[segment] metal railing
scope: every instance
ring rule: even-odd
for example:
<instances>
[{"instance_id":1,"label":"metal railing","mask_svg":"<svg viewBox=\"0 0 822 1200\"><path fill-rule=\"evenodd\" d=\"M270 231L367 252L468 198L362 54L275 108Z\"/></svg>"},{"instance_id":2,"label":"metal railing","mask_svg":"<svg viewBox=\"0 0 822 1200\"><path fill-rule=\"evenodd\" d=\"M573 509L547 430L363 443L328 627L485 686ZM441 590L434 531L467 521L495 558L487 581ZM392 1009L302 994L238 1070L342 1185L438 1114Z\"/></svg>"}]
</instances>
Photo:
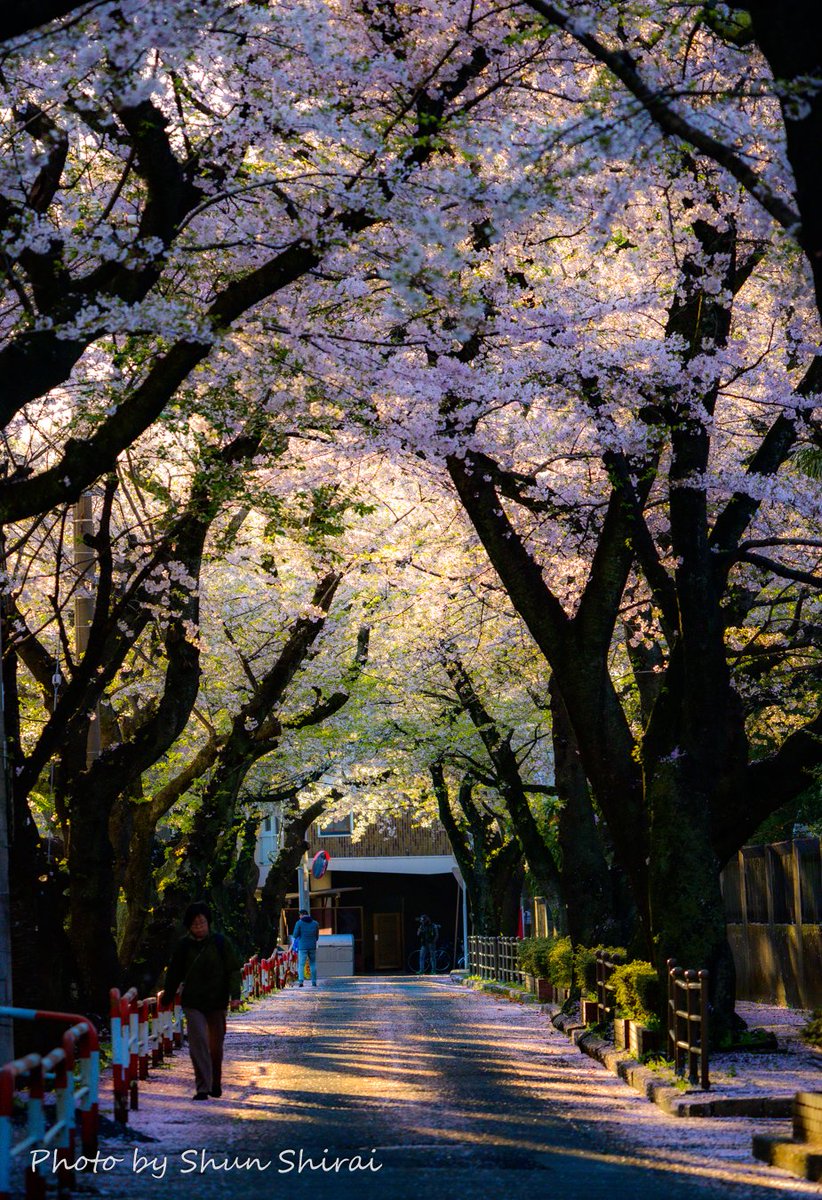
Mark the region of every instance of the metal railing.
<instances>
[{"instance_id":1,"label":"metal railing","mask_svg":"<svg viewBox=\"0 0 822 1200\"><path fill-rule=\"evenodd\" d=\"M673 1059L676 1074L684 1074L687 1066L689 1082L695 1086L699 1084L704 1091L709 1091L709 971L685 970L677 966L675 959L667 959L668 994L668 1056Z\"/></svg>"},{"instance_id":2,"label":"metal railing","mask_svg":"<svg viewBox=\"0 0 822 1200\"><path fill-rule=\"evenodd\" d=\"M156 1068L183 1045L183 1018L179 995L171 1002L166 1000L163 992L140 1000L134 987L122 995L114 987L110 992L110 1014L114 1119L122 1124L126 1123L128 1110L137 1111L139 1106L139 1082L149 1079L149 1066Z\"/></svg>"},{"instance_id":3,"label":"metal railing","mask_svg":"<svg viewBox=\"0 0 822 1200\"><path fill-rule=\"evenodd\" d=\"M261 958L256 955L242 965L242 998L245 1003L269 993L282 985L278 981L279 967L277 950L268 958Z\"/></svg>"},{"instance_id":4,"label":"metal railing","mask_svg":"<svg viewBox=\"0 0 822 1200\"><path fill-rule=\"evenodd\" d=\"M54 1160L58 1187L64 1191L73 1185L73 1163L81 1167L97 1153L100 1068L98 1032L89 1019L75 1014L0 1006L0 1016L24 1020L69 1022L71 1027L62 1035L62 1045L43 1057L34 1053L0 1067L0 1200L9 1200L11 1193L11 1170L13 1161L30 1152L34 1165L25 1171L26 1195L30 1200L38 1200L45 1195L46 1162L52 1159L52 1151L61 1152ZM139 1082L149 1079L149 1067L156 1068L184 1044L183 1013L179 992L171 1002L161 993L140 999L134 987L123 994L115 987L109 991L114 1118L123 1125L139 1104ZM288 951L265 958L253 957L242 966L242 999L248 1003L284 985L293 955ZM27 1122L24 1136L14 1143L12 1121L15 1094L26 1091ZM49 1090L55 1093L55 1119L47 1126L44 1099ZM78 1113L83 1157L75 1158L75 1126Z\"/></svg>"},{"instance_id":5,"label":"metal railing","mask_svg":"<svg viewBox=\"0 0 822 1200\"><path fill-rule=\"evenodd\" d=\"M25 1020L70 1021L72 1025L62 1034L61 1045L44 1056L34 1053L0 1067L0 1200L10 1200L12 1163L29 1154L29 1164L25 1171L26 1197L37 1200L45 1194L46 1178L45 1162L56 1152L62 1152L56 1171L59 1188L71 1187L75 1157L76 1117L80 1113L80 1137L84 1155L92 1157L97 1153L98 1125L99 1047L97 1031L89 1019L74 1014L4 1007L0 1008L0 1015ZM24 1136L14 1144L12 1122L15 1092L26 1088L26 1126ZM55 1116L49 1126L46 1122L45 1095L49 1090L55 1093Z\"/></svg>"}]
</instances>

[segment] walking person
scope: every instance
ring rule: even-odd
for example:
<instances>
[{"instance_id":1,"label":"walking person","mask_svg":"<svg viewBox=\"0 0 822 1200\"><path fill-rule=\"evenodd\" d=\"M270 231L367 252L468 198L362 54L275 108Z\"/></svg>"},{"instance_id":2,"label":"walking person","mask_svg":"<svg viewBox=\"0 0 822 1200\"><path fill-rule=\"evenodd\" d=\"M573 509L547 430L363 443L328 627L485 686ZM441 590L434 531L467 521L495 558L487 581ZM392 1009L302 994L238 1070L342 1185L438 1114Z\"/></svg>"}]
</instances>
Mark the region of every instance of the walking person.
<instances>
[{"instance_id":1,"label":"walking person","mask_svg":"<svg viewBox=\"0 0 822 1200\"><path fill-rule=\"evenodd\" d=\"M436 974L437 941L439 934L439 926L430 919L427 915L423 914L420 918L417 932L420 943L420 973ZM428 968L430 963L430 973Z\"/></svg>"},{"instance_id":2,"label":"walking person","mask_svg":"<svg viewBox=\"0 0 822 1200\"><path fill-rule=\"evenodd\" d=\"M310 912L306 909L302 909L293 931L293 936L298 946L298 979L299 987L304 987L305 965L307 959L310 964L311 983L313 987L317 987L316 950L319 933L319 923L310 916Z\"/></svg>"},{"instance_id":3,"label":"walking person","mask_svg":"<svg viewBox=\"0 0 822 1200\"><path fill-rule=\"evenodd\" d=\"M196 1089L193 1099L198 1101L221 1097L223 1049L226 1026L226 1011L230 1002L232 1010L240 1006L242 964L234 948L225 936L211 930L212 911L205 902L194 902L187 907L183 920L187 933L177 944L167 970L163 989L166 997L172 1000L180 986L183 1011L186 1017L189 1051L194 1071Z\"/></svg>"}]
</instances>

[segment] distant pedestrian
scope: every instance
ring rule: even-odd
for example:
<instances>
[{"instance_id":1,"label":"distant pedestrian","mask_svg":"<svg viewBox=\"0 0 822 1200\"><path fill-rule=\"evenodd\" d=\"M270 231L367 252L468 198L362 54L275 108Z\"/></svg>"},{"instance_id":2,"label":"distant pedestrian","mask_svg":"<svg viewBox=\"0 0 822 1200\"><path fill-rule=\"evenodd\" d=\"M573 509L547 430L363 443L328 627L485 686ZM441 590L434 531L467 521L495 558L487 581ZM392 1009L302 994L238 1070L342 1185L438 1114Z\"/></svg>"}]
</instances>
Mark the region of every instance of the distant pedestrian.
<instances>
[{"instance_id":1,"label":"distant pedestrian","mask_svg":"<svg viewBox=\"0 0 822 1200\"><path fill-rule=\"evenodd\" d=\"M220 933L211 931L211 910L205 902L194 902L186 910L183 920L187 933L177 944L167 970L164 985L165 996L172 1001L180 985L183 1010L186 1020L190 1055L194 1070L196 1090L193 1099L198 1101L221 1096L223 1049L226 1026L226 1012L229 1002L233 1010L239 1006L242 982L240 958L228 939Z\"/></svg>"},{"instance_id":2,"label":"distant pedestrian","mask_svg":"<svg viewBox=\"0 0 822 1200\"><path fill-rule=\"evenodd\" d=\"M439 926L430 919L427 915L423 914L420 918L417 932L420 943L420 973L428 973L429 964L431 974L436 973L437 942L439 934Z\"/></svg>"},{"instance_id":3,"label":"distant pedestrian","mask_svg":"<svg viewBox=\"0 0 822 1200\"><path fill-rule=\"evenodd\" d=\"M319 923L310 916L310 911L301 908L299 918L294 927L293 937L298 949L298 976L299 988L304 986L305 965L307 959L310 964L310 970L312 986L317 987L316 950L319 933Z\"/></svg>"}]
</instances>

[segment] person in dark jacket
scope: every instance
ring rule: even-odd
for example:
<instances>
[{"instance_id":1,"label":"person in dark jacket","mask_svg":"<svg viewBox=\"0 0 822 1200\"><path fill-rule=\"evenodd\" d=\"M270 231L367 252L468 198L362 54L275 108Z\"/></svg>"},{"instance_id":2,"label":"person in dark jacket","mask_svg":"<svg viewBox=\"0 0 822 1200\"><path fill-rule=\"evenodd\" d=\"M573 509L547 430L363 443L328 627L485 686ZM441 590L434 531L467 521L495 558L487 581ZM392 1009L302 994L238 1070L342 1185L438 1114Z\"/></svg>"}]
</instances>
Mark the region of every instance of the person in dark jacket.
<instances>
[{"instance_id":1,"label":"person in dark jacket","mask_svg":"<svg viewBox=\"0 0 822 1200\"><path fill-rule=\"evenodd\" d=\"M233 946L222 934L211 931L211 910L203 901L190 904L184 915L183 923L188 932L177 944L167 970L163 989L167 998L172 999L180 986L183 1010L186 1018L190 1057L194 1068L196 1090L193 1099L198 1101L221 1096L221 1081L227 1006L230 1002L232 1009L239 1006L242 981L241 976L242 964Z\"/></svg>"},{"instance_id":2,"label":"person in dark jacket","mask_svg":"<svg viewBox=\"0 0 822 1200\"><path fill-rule=\"evenodd\" d=\"M317 987L316 950L319 933L319 923L311 917L309 910L303 909L294 927L293 936L298 945L298 975L299 987L303 987L304 981L306 958L310 963L310 969L312 986Z\"/></svg>"},{"instance_id":3,"label":"person in dark jacket","mask_svg":"<svg viewBox=\"0 0 822 1200\"><path fill-rule=\"evenodd\" d=\"M417 933L420 941L420 974L428 973L436 974L437 943L440 927L425 914L420 917Z\"/></svg>"}]
</instances>

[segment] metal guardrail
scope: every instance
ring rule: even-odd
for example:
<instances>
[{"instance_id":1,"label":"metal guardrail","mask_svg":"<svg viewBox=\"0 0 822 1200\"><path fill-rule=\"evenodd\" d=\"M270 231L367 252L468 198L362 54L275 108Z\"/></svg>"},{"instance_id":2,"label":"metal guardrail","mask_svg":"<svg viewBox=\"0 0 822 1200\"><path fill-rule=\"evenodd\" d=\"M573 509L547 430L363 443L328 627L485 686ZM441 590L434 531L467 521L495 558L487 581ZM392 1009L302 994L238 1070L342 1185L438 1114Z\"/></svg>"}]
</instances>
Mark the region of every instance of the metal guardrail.
<instances>
[{"instance_id":1,"label":"metal guardrail","mask_svg":"<svg viewBox=\"0 0 822 1200\"><path fill-rule=\"evenodd\" d=\"M183 1018L179 995L175 997L173 1003L166 1000L163 992L140 1000L134 987L121 996L118 988L110 989L110 1014L114 1119L122 1124L127 1123L128 1110L137 1111L139 1106L139 1081L146 1081L149 1076L149 1064L156 1068L183 1045Z\"/></svg>"},{"instance_id":2,"label":"metal guardrail","mask_svg":"<svg viewBox=\"0 0 822 1200\"><path fill-rule=\"evenodd\" d=\"M88 1018L72 1014L2 1006L0 1015L22 1020L71 1022L70 1028L63 1033L61 1045L43 1056L34 1053L0 1067L0 1200L11 1200L11 1164L22 1155L31 1154L31 1165L25 1171L26 1195L30 1200L37 1200L45 1194L44 1158L51 1158L52 1151L63 1151L63 1161L57 1170L58 1184L63 1189L71 1186L75 1161L76 1118L79 1111L81 1144L85 1156L93 1157L97 1152L98 1128L99 1045L97 1030ZM27 1118L25 1136L14 1145L12 1123L15 1093L21 1086L27 1089ZM55 1118L47 1128L44 1101L48 1090L55 1092L56 1104Z\"/></svg>"},{"instance_id":3,"label":"metal guardrail","mask_svg":"<svg viewBox=\"0 0 822 1200\"><path fill-rule=\"evenodd\" d=\"M278 953L276 950L269 958L262 958L255 955L242 966L242 997L243 1001L249 1002L269 993L282 985L278 981Z\"/></svg>"},{"instance_id":4,"label":"metal guardrail","mask_svg":"<svg viewBox=\"0 0 822 1200\"><path fill-rule=\"evenodd\" d=\"M677 966L675 959L667 959L668 992L668 1056L673 1059L676 1073L683 1075L687 1066L689 1082L694 1086L698 1085L707 1092L710 1088L709 1073L709 971L685 970Z\"/></svg>"},{"instance_id":5,"label":"metal guardrail","mask_svg":"<svg viewBox=\"0 0 822 1200\"><path fill-rule=\"evenodd\" d=\"M60 1192L72 1187L74 1170L94 1161L98 1141L99 1045L97 1030L89 1019L73 1014L0 1006L0 1015L23 1020L54 1020L72 1023L59 1046L43 1057L34 1053L0 1067L0 1200L10 1200L12 1163L29 1153L35 1166L25 1169L26 1200L43 1200L48 1176L55 1174ZM139 1082L149 1079L149 1067L156 1068L184 1044L183 1012L179 993L169 1002L163 993L140 999L134 987L123 994L116 988L110 990L110 1012L114 1119L125 1125L129 1111L139 1109ZM242 966L242 999L248 1003L286 985L295 953L277 950L268 958L253 957ZM14 1101L21 1088L26 1090L27 1122L24 1136L14 1143L12 1121ZM47 1127L44 1100L47 1091L54 1091L56 1100L55 1118ZM83 1157L75 1156L75 1126L78 1113ZM64 1152L55 1161L56 1171L45 1174L45 1163L52 1160L52 1151Z\"/></svg>"}]
</instances>

